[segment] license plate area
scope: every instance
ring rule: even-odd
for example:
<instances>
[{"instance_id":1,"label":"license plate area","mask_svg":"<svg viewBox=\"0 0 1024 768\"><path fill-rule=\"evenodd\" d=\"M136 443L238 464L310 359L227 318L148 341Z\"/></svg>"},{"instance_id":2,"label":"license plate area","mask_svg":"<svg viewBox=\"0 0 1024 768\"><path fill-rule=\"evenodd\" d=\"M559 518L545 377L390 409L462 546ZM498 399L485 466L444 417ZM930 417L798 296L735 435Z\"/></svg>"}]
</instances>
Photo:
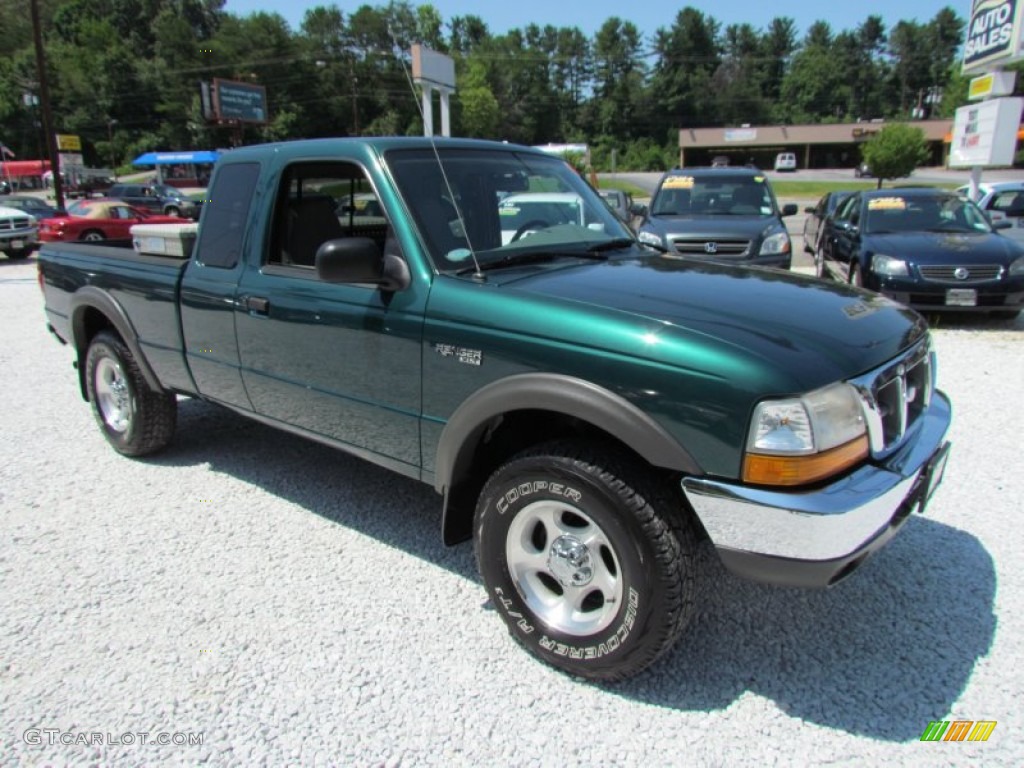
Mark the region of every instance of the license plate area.
<instances>
[{"instance_id":1,"label":"license plate area","mask_svg":"<svg viewBox=\"0 0 1024 768\"><path fill-rule=\"evenodd\" d=\"M931 458L923 471L922 491L919 499L918 512L923 513L935 491L942 482L949 454L950 443L946 442Z\"/></svg>"},{"instance_id":2,"label":"license plate area","mask_svg":"<svg viewBox=\"0 0 1024 768\"><path fill-rule=\"evenodd\" d=\"M977 293L976 289L947 289L945 297L945 302L947 306L951 306L970 307L977 306Z\"/></svg>"},{"instance_id":3,"label":"license plate area","mask_svg":"<svg viewBox=\"0 0 1024 768\"><path fill-rule=\"evenodd\" d=\"M24 245L24 241L20 240L12 240L9 244L11 248L16 249L21 249Z\"/></svg>"}]
</instances>

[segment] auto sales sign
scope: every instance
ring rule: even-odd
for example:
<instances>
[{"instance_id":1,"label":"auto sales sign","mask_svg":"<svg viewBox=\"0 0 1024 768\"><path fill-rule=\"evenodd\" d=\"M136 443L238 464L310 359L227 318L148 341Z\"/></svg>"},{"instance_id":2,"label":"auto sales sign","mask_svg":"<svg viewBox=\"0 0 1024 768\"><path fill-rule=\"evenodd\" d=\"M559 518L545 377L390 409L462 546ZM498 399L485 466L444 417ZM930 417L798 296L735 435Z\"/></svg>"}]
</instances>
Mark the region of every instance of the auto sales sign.
<instances>
[{"instance_id":1,"label":"auto sales sign","mask_svg":"<svg viewBox=\"0 0 1024 768\"><path fill-rule=\"evenodd\" d=\"M962 71L968 73L1011 63L1024 57L1021 41L1021 11L1024 6L1024 0L974 0L966 33Z\"/></svg>"}]
</instances>

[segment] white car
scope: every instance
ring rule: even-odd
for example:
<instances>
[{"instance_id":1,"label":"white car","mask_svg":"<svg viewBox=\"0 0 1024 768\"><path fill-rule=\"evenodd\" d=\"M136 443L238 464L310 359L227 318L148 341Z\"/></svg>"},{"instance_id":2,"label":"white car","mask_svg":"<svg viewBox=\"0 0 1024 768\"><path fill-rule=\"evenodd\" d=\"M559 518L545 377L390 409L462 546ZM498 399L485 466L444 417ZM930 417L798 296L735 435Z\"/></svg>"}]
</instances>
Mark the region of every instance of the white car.
<instances>
[{"instance_id":1,"label":"white car","mask_svg":"<svg viewBox=\"0 0 1024 768\"><path fill-rule=\"evenodd\" d=\"M10 207L0 206L0 252L5 253L10 260L18 260L27 258L38 245L38 226L37 221L33 216L22 210Z\"/></svg>"},{"instance_id":2,"label":"white car","mask_svg":"<svg viewBox=\"0 0 1024 768\"><path fill-rule=\"evenodd\" d=\"M1012 228L1003 230L1002 234L1024 241L1024 181L1009 181L978 185L978 198L974 201L986 214L993 224L1005 220L1012 224ZM957 194L965 198L970 197L970 185L965 185L956 189Z\"/></svg>"},{"instance_id":3,"label":"white car","mask_svg":"<svg viewBox=\"0 0 1024 768\"><path fill-rule=\"evenodd\" d=\"M795 172L797 169L797 162L795 153L789 152L785 152L777 154L774 163L774 170L778 172L788 171L789 172Z\"/></svg>"},{"instance_id":4,"label":"white car","mask_svg":"<svg viewBox=\"0 0 1024 768\"><path fill-rule=\"evenodd\" d=\"M547 192L512 194L502 199L499 204L498 211L501 224L501 233L502 245L506 245L529 235L537 231L561 224L587 225L582 198L573 193Z\"/></svg>"}]
</instances>

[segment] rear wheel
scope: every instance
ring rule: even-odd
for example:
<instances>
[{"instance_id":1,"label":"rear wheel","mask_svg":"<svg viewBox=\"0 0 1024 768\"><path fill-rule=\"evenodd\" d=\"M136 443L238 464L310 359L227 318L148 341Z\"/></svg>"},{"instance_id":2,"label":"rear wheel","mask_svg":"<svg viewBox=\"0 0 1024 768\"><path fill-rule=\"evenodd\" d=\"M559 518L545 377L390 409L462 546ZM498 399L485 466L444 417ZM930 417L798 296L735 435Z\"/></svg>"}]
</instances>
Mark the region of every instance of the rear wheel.
<instances>
[{"instance_id":1,"label":"rear wheel","mask_svg":"<svg viewBox=\"0 0 1024 768\"><path fill-rule=\"evenodd\" d=\"M27 259L31 252L31 249L19 249L15 250L7 251L7 255L10 260L22 260Z\"/></svg>"},{"instance_id":2,"label":"rear wheel","mask_svg":"<svg viewBox=\"0 0 1024 768\"><path fill-rule=\"evenodd\" d=\"M694 533L680 513L680 503L643 467L609 450L595 451L593 447L561 441L526 451L498 469L486 483L478 502L475 521L475 545L478 564L489 595L513 637L535 656L569 673L589 679L621 679L641 671L669 649L684 629L694 612Z\"/></svg>"},{"instance_id":3,"label":"rear wheel","mask_svg":"<svg viewBox=\"0 0 1024 768\"><path fill-rule=\"evenodd\" d=\"M80 240L84 241L95 242L101 241L105 239L103 232L98 230L87 230L81 234Z\"/></svg>"},{"instance_id":4,"label":"rear wheel","mask_svg":"<svg viewBox=\"0 0 1024 768\"><path fill-rule=\"evenodd\" d=\"M170 205L165 210L165 214L169 216L180 216L180 209L176 206Z\"/></svg>"},{"instance_id":5,"label":"rear wheel","mask_svg":"<svg viewBox=\"0 0 1024 768\"><path fill-rule=\"evenodd\" d=\"M142 456L162 450L172 439L176 422L177 397L171 393L153 390L145 380L130 350L120 337L109 331L102 331L96 335L89 347L86 357L86 382L88 395L95 418L108 442L120 453L131 456Z\"/></svg>"}]
</instances>

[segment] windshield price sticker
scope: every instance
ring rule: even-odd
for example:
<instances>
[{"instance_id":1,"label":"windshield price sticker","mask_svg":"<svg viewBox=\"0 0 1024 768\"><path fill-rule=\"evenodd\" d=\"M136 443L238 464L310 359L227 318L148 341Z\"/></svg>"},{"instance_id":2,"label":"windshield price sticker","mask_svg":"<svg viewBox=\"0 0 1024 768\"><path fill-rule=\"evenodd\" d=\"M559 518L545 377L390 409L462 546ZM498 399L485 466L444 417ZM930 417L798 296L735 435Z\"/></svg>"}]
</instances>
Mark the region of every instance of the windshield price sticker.
<instances>
[{"instance_id":1,"label":"windshield price sticker","mask_svg":"<svg viewBox=\"0 0 1024 768\"><path fill-rule=\"evenodd\" d=\"M499 207L499 216L517 216L520 212L520 208L510 205L506 206Z\"/></svg>"},{"instance_id":2,"label":"windshield price sticker","mask_svg":"<svg viewBox=\"0 0 1024 768\"><path fill-rule=\"evenodd\" d=\"M754 182L757 183L764 183L765 179L765 177L761 176L755 176L754 178Z\"/></svg>"},{"instance_id":3,"label":"windshield price sticker","mask_svg":"<svg viewBox=\"0 0 1024 768\"><path fill-rule=\"evenodd\" d=\"M693 188L695 182L693 177L685 176L670 176L663 182L663 188L668 189L689 189Z\"/></svg>"},{"instance_id":4,"label":"windshield price sticker","mask_svg":"<svg viewBox=\"0 0 1024 768\"><path fill-rule=\"evenodd\" d=\"M872 199L868 201L868 210L905 210L907 205L905 199L901 197L885 197Z\"/></svg>"}]
</instances>

